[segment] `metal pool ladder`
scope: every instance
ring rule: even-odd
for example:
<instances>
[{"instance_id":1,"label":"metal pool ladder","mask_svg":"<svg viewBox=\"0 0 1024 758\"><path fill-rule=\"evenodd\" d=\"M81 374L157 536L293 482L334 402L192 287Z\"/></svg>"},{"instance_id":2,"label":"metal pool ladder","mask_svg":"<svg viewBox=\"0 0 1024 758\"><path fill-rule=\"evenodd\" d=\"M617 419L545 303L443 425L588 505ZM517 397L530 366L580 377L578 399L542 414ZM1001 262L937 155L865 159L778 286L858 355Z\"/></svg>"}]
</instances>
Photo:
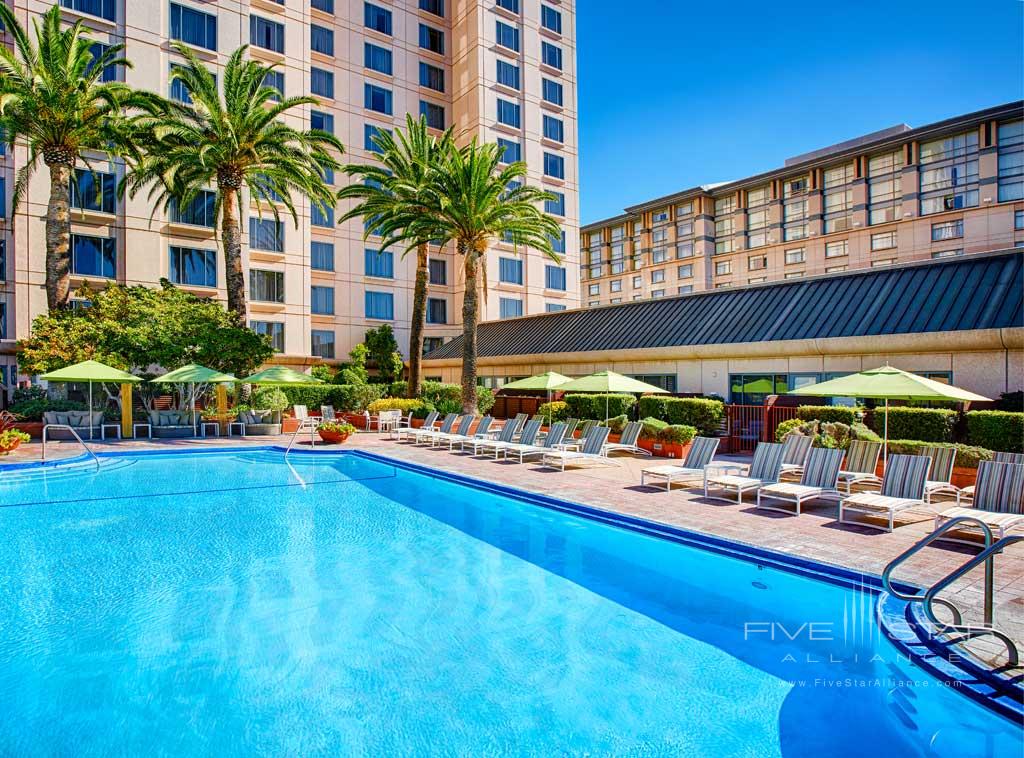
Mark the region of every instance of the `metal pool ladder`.
<instances>
[{"instance_id":1,"label":"metal pool ladder","mask_svg":"<svg viewBox=\"0 0 1024 758\"><path fill-rule=\"evenodd\" d=\"M1009 666L1018 666L1020 659L1018 648L1012 639L994 626L993 611L994 557L1013 544L1024 541L1024 536L1016 535L1006 536L994 543L990 527L984 521L972 516L962 516L950 520L898 556L887 565L882 575L883 586L888 593L907 602L920 602L928 621L935 627L937 634L950 634L959 633L964 635L958 643L977 636L991 635L999 639L1006 646ZM965 523L971 523L981 528L984 536L984 549L950 573L933 584L922 594L911 594L901 593L892 586L891 575L896 567L955 527ZM985 563L984 594L984 619L982 625L963 624L962 612L951 602L938 597L938 593L982 563ZM949 610L953 618L952 623L945 623L938 619L934 608L937 604Z\"/></svg>"},{"instance_id":2,"label":"metal pool ladder","mask_svg":"<svg viewBox=\"0 0 1024 758\"><path fill-rule=\"evenodd\" d=\"M100 462L98 458L91 448L84 442L77 432L72 426L65 424L47 424L43 427L42 436L42 443L41 460L46 461L46 454L47 432L51 429L65 429L71 432L74 437L95 463L97 468L100 468Z\"/></svg>"},{"instance_id":3,"label":"metal pool ladder","mask_svg":"<svg viewBox=\"0 0 1024 758\"><path fill-rule=\"evenodd\" d=\"M301 419L298 426L293 434L285 452L284 456L286 459L293 446L299 433L308 429L310 435L311 447L315 447L315 440L314 433L316 429L316 423L311 419Z\"/></svg>"}]
</instances>

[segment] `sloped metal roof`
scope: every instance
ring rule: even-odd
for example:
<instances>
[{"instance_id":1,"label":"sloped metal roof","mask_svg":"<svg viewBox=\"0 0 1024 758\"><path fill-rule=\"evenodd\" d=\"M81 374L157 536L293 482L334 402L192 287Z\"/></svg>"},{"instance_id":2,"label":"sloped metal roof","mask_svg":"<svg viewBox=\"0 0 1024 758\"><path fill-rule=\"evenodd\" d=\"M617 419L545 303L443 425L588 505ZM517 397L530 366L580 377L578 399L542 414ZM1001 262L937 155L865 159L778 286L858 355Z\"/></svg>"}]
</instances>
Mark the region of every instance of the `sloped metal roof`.
<instances>
[{"instance_id":1,"label":"sloped metal roof","mask_svg":"<svg viewBox=\"0 0 1024 758\"><path fill-rule=\"evenodd\" d=\"M752 286L546 314L479 324L478 356L488 357L791 340L1024 327L1024 255L1018 252L1005 252ZM426 359L461 358L461 336L431 352Z\"/></svg>"}]
</instances>

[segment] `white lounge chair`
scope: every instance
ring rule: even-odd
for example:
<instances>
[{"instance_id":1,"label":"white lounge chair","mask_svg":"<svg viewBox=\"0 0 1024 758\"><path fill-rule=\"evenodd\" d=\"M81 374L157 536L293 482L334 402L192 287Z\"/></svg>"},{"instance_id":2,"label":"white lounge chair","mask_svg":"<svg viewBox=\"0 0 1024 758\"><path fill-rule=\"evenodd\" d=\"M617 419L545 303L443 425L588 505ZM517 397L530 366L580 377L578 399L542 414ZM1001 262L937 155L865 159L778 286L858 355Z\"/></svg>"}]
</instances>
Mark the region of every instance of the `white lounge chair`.
<instances>
[{"instance_id":1,"label":"white lounge chair","mask_svg":"<svg viewBox=\"0 0 1024 758\"><path fill-rule=\"evenodd\" d=\"M894 526L894 515L910 509L929 508L924 499L926 482L932 461L928 456L905 455L897 454L889 457L879 493L863 492L853 494L840 501L839 523L849 523L892 531ZM887 517L887 526L878 526L869 522L848 520L845 516L848 512Z\"/></svg>"},{"instance_id":2,"label":"white lounge chair","mask_svg":"<svg viewBox=\"0 0 1024 758\"><path fill-rule=\"evenodd\" d=\"M847 495L851 494L853 485L870 482L880 484L881 480L877 477L876 471L883 443L864 440L852 440L843 465L839 473L839 485L845 485L845 490Z\"/></svg>"},{"instance_id":3,"label":"white lounge chair","mask_svg":"<svg viewBox=\"0 0 1024 758\"><path fill-rule=\"evenodd\" d=\"M553 468L557 467L564 471L567 465L587 465L591 464L604 465L619 465L617 461L610 458L605 454L606 442L609 431L607 427L596 426L589 431L581 450L572 450L560 449L545 453L541 461L543 466Z\"/></svg>"},{"instance_id":4,"label":"white lounge chair","mask_svg":"<svg viewBox=\"0 0 1024 758\"><path fill-rule=\"evenodd\" d=\"M439 413L435 411L431 411L425 418L422 426L417 428L412 427L412 415L410 414L407 425L403 426L397 426L390 431L390 436L394 439L401 441L402 439L413 438L422 429L431 430L439 417Z\"/></svg>"},{"instance_id":5,"label":"white lounge chair","mask_svg":"<svg viewBox=\"0 0 1024 758\"><path fill-rule=\"evenodd\" d=\"M333 405L321 405L321 416L324 421L335 421L337 417Z\"/></svg>"},{"instance_id":6,"label":"white lounge chair","mask_svg":"<svg viewBox=\"0 0 1024 758\"><path fill-rule=\"evenodd\" d=\"M973 507L956 506L943 511L936 517L935 528L954 518L969 516L983 521L995 534L996 539L1001 539L1010 531L1024 525L1024 464L990 461L980 461L978 469L974 494ZM978 527L968 523L961 526L966 531L979 532ZM964 542L968 540L952 540Z\"/></svg>"},{"instance_id":7,"label":"white lounge chair","mask_svg":"<svg viewBox=\"0 0 1024 758\"><path fill-rule=\"evenodd\" d=\"M538 445L528 445L512 444L505 446L502 450L504 459L507 460L511 457L515 458L518 463L522 463L529 457L542 456L549 451L556 450L563 439L566 427L564 423L559 422L552 425L542 443Z\"/></svg>"},{"instance_id":8,"label":"white lounge chair","mask_svg":"<svg viewBox=\"0 0 1024 758\"><path fill-rule=\"evenodd\" d=\"M697 436L693 441L685 459L678 465L665 464L641 470L641 486L646 486L646 479L651 478L665 479L665 490L670 490L672 483L676 481L686 481L703 480L706 466L711 463L720 441L718 438L701 437Z\"/></svg>"},{"instance_id":9,"label":"white lounge chair","mask_svg":"<svg viewBox=\"0 0 1024 758\"><path fill-rule=\"evenodd\" d=\"M517 445L526 445L531 446L535 444L542 422L540 419L534 419L527 422L521 432L517 441L493 440L487 440L483 441L476 446L476 455L493 452L496 460L506 447Z\"/></svg>"},{"instance_id":10,"label":"white lounge chair","mask_svg":"<svg viewBox=\"0 0 1024 758\"><path fill-rule=\"evenodd\" d=\"M762 442L757 445L747 476L731 475L711 475L708 469L704 481L704 498L731 501L727 498L710 496L709 491L713 488L735 491L737 495L736 502L741 504L744 492L757 489L778 482L781 471L781 464L784 446L780 443L766 443Z\"/></svg>"},{"instance_id":11,"label":"white lounge chair","mask_svg":"<svg viewBox=\"0 0 1024 758\"><path fill-rule=\"evenodd\" d=\"M615 452L639 453L646 456L651 456L650 452L636 445L643 427L642 422L631 422L626 424L620 436L619 442L613 443L606 443L604 447L604 454L609 455Z\"/></svg>"},{"instance_id":12,"label":"white lounge chair","mask_svg":"<svg viewBox=\"0 0 1024 758\"><path fill-rule=\"evenodd\" d=\"M783 440L783 452L781 474L800 474L810 452L813 440L811 437L795 432L790 432Z\"/></svg>"},{"instance_id":13,"label":"white lounge chair","mask_svg":"<svg viewBox=\"0 0 1024 758\"><path fill-rule=\"evenodd\" d=\"M593 420L584 420L582 426L579 427L580 437L574 437L572 433L567 433L566 437L558 448L569 450L575 449L577 450L582 449L588 436L593 430L599 426L597 421Z\"/></svg>"},{"instance_id":14,"label":"white lounge chair","mask_svg":"<svg viewBox=\"0 0 1024 758\"><path fill-rule=\"evenodd\" d=\"M928 479L925 488L925 503L931 503L933 495L944 492L955 495L959 495L959 488L953 485L951 481L956 455L955 447L928 446L921 449L920 454L931 458L932 463Z\"/></svg>"},{"instance_id":15,"label":"white lounge chair","mask_svg":"<svg viewBox=\"0 0 1024 758\"><path fill-rule=\"evenodd\" d=\"M431 442L434 436L441 434L446 434L450 433L458 417L457 413L448 413L445 417L439 427L435 429L430 429L423 427L417 430L413 438L416 444Z\"/></svg>"},{"instance_id":16,"label":"white lounge chair","mask_svg":"<svg viewBox=\"0 0 1024 758\"><path fill-rule=\"evenodd\" d=\"M993 461L1003 463L1012 463L1020 465L1024 465L1024 453L1017 453L997 451L993 453ZM974 495L976 485L970 485L959 490L957 494L957 503L959 504L963 501L968 501L972 499Z\"/></svg>"},{"instance_id":17,"label":"white lounge chair","mask_svg":"<svg viewBox=\"0 0 1024 758\"><path fill-rule=\"evenodd\" d=\"M518 432L518 425L508 421L501 430L497 438L491 438L484 436L474 436L472 440L467 440L462 443L461 448L464 452L468 447L473 455L479 455L483 447L493 448L494 445L509 443L514 441L515 436ZM521 414L524 421L527 414Z\"/></svg>"},{"instance_id":18,"label":"white lounge chair","mask_svg":"<svg viewBox=\"0 0 1024 758\"><path fill-rule=\"evenodd\" d=\"M457 426L447 433L439 433L431 437L431 446L436 448L439 444L446 443L449 445L449 450L451 450L452 441L461 442L468 434L469 430L476 419L474 415L470 414L466 414L461 417Z\"/></svg>"},{"instance_id":19,"label":"white lounge chair","mask_svg":"<svg viewBox=\"0 0 1024 758\"><path fill-rule=\"evenodd\" d=\"M812 448L803 467L799 483L779 482L757 489L757 507L799 516L803 502L830 496L838 498L839 494L837 489L839 470L843 460L844 452L840 449ZM764 504L763 498L795 504L795 511L776 505Z\"/></svg>"},{"instance_id":20,"label":"white lounge chair","mask_svg":"<svg viewBox=\"0 0 1024 758\"><path fill-rule=\"evenodd\" d=\"M490 428L493 423L493 417L488 414L479 420L476 427L472 432L468 432L459 439L449 439L449 451L453 450L455 445L459 445L460 451L464 451L466 443L473 442L479 439L488 439L490 434Z\"/></svg>"}]
</instances>

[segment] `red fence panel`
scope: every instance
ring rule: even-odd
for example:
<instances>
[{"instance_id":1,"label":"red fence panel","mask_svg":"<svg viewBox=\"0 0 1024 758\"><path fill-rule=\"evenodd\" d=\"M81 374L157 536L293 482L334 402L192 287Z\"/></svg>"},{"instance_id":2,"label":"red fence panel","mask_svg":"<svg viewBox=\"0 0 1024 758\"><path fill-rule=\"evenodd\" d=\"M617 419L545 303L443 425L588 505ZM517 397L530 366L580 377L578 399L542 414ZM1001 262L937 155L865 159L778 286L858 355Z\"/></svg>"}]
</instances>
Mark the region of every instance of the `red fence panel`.
<instances>
[{"instance_id":1,"label":"red fence panel","mask_svg":"<svg viewBox=\"0 0 1024 758\"><path fill-rule=\"evenodd\" d=\"M726 405L729 451L734 453L753 452L758 442L774 442L778 425L784 421L796 418L798 409L792 406L764 405Z\"/></svg>"}]
</instances>

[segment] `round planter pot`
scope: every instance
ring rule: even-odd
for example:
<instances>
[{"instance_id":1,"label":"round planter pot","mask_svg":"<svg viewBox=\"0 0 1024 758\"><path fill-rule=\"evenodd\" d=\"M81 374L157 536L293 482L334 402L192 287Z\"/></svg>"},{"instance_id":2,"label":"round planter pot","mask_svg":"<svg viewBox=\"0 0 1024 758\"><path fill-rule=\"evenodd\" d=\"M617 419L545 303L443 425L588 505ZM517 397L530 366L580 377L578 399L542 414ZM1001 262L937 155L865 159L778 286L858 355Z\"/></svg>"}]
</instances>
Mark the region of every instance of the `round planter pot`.
<instances>
[{"instance_id":1,"label":"round planter pot","mask_svg":"<svg viewBox=\"0 0 1024 758\"><path fill-rule=\"evenodd\" d=\"M335 444L340 444L345 442L349 438L349 433L342 433L318 429L317 432L321 439L325 442Z\"/></svg>"},{"instance_id":2,"label":"round planter pot","mask_svg":"<svg viewBox=\"0 0 1024 758\"><path fill-rule=\"evenodd\" d=\"M12 452L17 449L20 445L22 441L21 440L17 440L12 443L7 445L0 445L0 455L6 455Z\"/></svg>"}]
</instances>

